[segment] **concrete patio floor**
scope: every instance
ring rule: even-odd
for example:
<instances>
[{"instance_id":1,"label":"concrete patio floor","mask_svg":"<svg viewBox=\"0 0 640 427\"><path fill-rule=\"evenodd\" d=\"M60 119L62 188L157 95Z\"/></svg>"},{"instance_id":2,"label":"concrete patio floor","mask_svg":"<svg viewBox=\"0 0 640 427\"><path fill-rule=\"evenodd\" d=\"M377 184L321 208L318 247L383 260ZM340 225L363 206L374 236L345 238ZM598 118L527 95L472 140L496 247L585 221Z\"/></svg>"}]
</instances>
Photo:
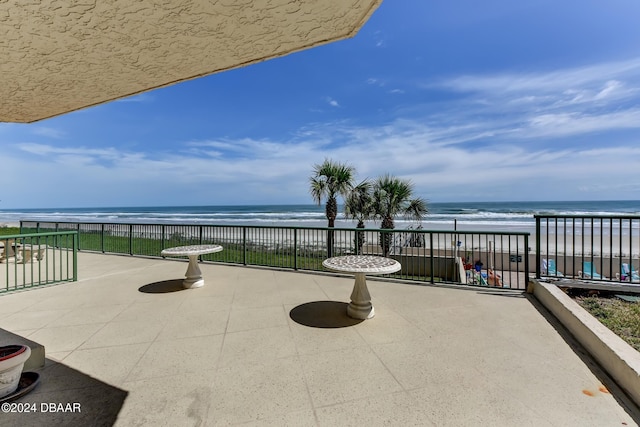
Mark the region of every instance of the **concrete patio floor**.
<instances>
[{"instance_id":1,"label":"concrete patio floor","mask_svg":"<svg viewBox=\"0 0 640 427\"><path fill-rule=\"evenodd\" d=\"M437 287L372 280L368 282L377 316L359 323L345 315L354 278L207 264L201 265L206 285L198 289L180 289L187 262L80 253L78 259L80 281L0 296L0 327L46 346L46 358L39 387L16 402L35 402L38 413L0 413L0 425L65 425L178 426L255 425L294 426L383 425L458 426L462 425L603 426L638 425L640 412L545 309L524 293L460 287ZM80 403L81 413L41 412L41 403Z\"/></svg>"}]
</instances>

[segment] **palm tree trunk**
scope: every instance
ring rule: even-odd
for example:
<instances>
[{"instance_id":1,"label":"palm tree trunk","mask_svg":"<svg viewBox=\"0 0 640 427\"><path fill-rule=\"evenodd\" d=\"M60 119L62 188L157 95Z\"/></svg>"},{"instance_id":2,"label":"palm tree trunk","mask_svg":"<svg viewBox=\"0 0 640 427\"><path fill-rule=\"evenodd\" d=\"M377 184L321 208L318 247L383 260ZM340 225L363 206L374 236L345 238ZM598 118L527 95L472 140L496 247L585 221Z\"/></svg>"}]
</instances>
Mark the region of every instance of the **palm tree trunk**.
<instances>
[{"instance_id":1,"label":"palm tree trunk","mask_svg":"<svg viewBox=\"0 0 640 427\"><path fill-rule=\"evenodd\" d=\"M328 220L328 227L332 228L334 227L338 209L337 206L337 200L333 197L329 197L327 201L326 208L326 216ZM334 230L328 230L327 235L327 255L329 259L333 256L334 236Z\"/></svg>"},{"instance_id":2,"label":"palm tree trunk","mask_svg":"<svg viewBox=\"0 0 640 427\"><path fill-rule=\"evenodd\" d=\"M334 236L334 230L328 230L327 235L327 255L329 259L333 256ZM328 227L333 227L333 224Z\"/></svg>"},{"instance_id":3,"label":"palm tree trunk","mask_svg":"<svg viewBox=\"0 0 640 427\"><path fill-rule=\"evenodd\" d=\"M389 255L390 251L392 237L392 233L386 232L380 232L380 243L383 250L383 254L386 258ZM393 218L389 217L384 217L381 224L381 229L394 229L394 223Z\"/></svg>"},{"instance_id":4,"label":"palm tree trunk","mask_svg":"<svg viewBox=\"0 0 640 427\"><path fill-rule=\"evenodd\" d=\"M365 235L364 231L356 231L355 240L354 242L356 250L356 254L361 254L362 252L362 248L364 244L365 240ZM357 228L361 229L365 229L365 225L363 221L359 219L357 226Z\"/></svg>"}]
</instances>

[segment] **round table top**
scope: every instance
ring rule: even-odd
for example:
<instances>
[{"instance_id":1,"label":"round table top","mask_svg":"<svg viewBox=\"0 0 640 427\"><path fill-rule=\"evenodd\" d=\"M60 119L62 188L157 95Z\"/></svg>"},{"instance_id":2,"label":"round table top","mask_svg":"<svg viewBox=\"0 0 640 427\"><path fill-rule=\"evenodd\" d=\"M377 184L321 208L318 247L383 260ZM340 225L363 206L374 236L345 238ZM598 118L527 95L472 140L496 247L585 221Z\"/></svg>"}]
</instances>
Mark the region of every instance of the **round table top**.
<instances>
[{"instance_id":1,"label":"round table top","mask_svg":"<svg viewBox=\"0 0 640 427\"><path fill-rule=\"evenodd\" d=\"M223 247L219 245L206 244L204 245L195 245L181 246L169 248L162 250L161 255L166 256L185 256L198 255L219 252L223 250Z\"/></svg>"},{"instance_id":2,"label":"round table top","mask_svg":"<svg viewBox=\"0 0 640 427\"><path fill-rule=\"evenodd\" d=\"M401 265L398 261L385 257L369 255L348 255L346 256L340 256L327 259L322 263L324 267L330 270L338 272L375 274L388 274L401 270Z\"/></svg>"}]
</instances>

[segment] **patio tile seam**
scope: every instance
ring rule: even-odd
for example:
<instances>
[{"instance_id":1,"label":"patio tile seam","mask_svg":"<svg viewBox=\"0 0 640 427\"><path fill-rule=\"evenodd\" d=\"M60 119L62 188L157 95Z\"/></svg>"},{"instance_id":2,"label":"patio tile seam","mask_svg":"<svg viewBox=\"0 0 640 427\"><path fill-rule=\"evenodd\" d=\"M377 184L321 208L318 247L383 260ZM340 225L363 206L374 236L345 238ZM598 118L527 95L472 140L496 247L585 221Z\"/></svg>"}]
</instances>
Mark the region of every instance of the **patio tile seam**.
<instances>
[{"instance_id":1,"label":"patio tile seam","mask_svg":"<svg viewBox=\"0 0 640 427\"><path fill-rule=\"evenodd\" d=\"M91 340L95 336L105 329L108 325L114 323L119 323L115 319L105 322L100 322L104 325L100 328L93 334L86 339L73 350L72 351L78 350L82 350L81 347ZM88 347L84 349L102 348L113 347L113 345L104 345L106 346ZM120 314L126 310L134 304L132 300L120 313ZM126 345L125 343L121 345ZM145 342L140 342L143 343Z\"/></svg>"},{"instance_id":2,"label":"patio tile seam","mask_svg":"<svg viewBox=\"0 0 640 427\"><path fill-rule=\"evenodd\" d=\"M73 350L73 351L80 350L85 350L100 349L109 348L117 346L129 345L138 344L151 344L155 342L154 340L141 340L143 341L126 342L115 344L107 344L81 348L79 346L78 348Z\"/></svg>"},{"instance_id":3,"label":"patio tile seam","mask_svg":"<svg viewBox=\"0 0 640 427\"><path fill-rule=\"evenodd\" d=\"M131 384L137 383L141 383L164 379L169 378L191 376L196 376L200 375L200 371L188 371L177 374L173 372L169 372L165 374L156 375L152 376L148 376L137 378L128 378L131 374L130 371L127 377L117 384L117 386L124 389L128 391L127 386L131 388ZM215 375L212 375L211 379L206 381L207 386L212 386L215 382ZM134 368L137 366L135 364Z\"/></svg>"},{"instance_id":4,"label":"patio tile seam","mask_svg":"<svg viewBox=\"0 0 640 427\"><path fill-rule=\"evenodd\" d=\"M227 335L229 333L228 329L231 315L231 309L229 309L227 315L224 332L222 334L222 339L221 343L216 359L216 363L214 369L216 373L222 367L221 363L225 346ZM212 380L211 386L215 381L215 376ZM208 407L207 413L209 409ZM235 291L234 296L235 298Z\"/></svg>"},{"instance_id":5,"label":"patio tile seam","mask_svg":"<svg viewBox=\"0 0 640 427\"><path fill-rule=\"evenodd\" d=\"M356 402L365 401L374 398L399 394L401 394L406 398L404 399L412 401L414 400L409 393L409 391L402 389L403 390L398 390L386 392L375 393L365 396L333 403L322 405L314 405L314 410L329 409L327 408L337 407L348 404ZM313 399L312 402L313 405Z\"/></svg>"},{"instance_id":6,"label":"patio tile seam","mask_svg":"<svg viewBox=\"0 0 640 427\"><path fill-rule=\"evenodd\" d=\"M33 328L26 329L32 332L27 336L24 337L32 336L36 333L48 327L48 325L67 314L68 314L68 312L64 312L66 313L61 314L54 319L46 323L41 326ZM12 333L19 335L14 329L5 325L3 324L5 323L0 323L0 328L4 329ZM16 314L17 313L14 313L9 316L10 317ZM44 311L48 311L50 310L46 310Z\"/></svg>"},{"instance_id":7,"label":"patio tile seam","mask_svg":"<svg viewBox=\"0 0 640 427\"><path fill-rule=\"evenodd\" d=\"M70 356L77 351L77 352L88 351L99 349L111 348L126 347L133 345L147 344L145 349L135 363L132 364L131 368L127 370L126 374L121 374L121 380L111 385L119 386L124 383L131 373L142 359L149 349L153 343L149 341L149 343L122 344L115 345L102 347L98 347L82 349L78 349L74 350L67 355L65 359ZM79 372L83 372L79 369L74 367L73 364L68 361L64 365L79 371ZM103 382L109 382L105 380L101 379L99 380Z\"/></svg>"},{"instance_id":8,"label":"patio tile seam","mask_svg":"<svg viewBox=\"0 0 640 427\"><path fill-rule=\"evenodd\" d=\"M380 363L388 373L394 380L403 391L406 392L410 391L411 389L410 387L406 387L394 373L380 356L376 350L370 344L370 350L379 361ZM393 344L394 343L389 343L389 345Z\"/></svg>"},{"instance_id":9,"label":"patio tile seam","mask_svg":"<svg viewBox=\"0 0 640 427\"><path fill-rule=\"evenodd\" d=\"M316 423L316 425L320 425L318 416L317 411L317 407L312 396L311 390L309 382L304 374L303 370L302 377L305 387L307 394L307 398L310 403ZM301 367L305 365L302 363L301 356L296 349L296 355L294 356ZM294 344L295 346L295 341Z\"/></svg>"}]
</instances>

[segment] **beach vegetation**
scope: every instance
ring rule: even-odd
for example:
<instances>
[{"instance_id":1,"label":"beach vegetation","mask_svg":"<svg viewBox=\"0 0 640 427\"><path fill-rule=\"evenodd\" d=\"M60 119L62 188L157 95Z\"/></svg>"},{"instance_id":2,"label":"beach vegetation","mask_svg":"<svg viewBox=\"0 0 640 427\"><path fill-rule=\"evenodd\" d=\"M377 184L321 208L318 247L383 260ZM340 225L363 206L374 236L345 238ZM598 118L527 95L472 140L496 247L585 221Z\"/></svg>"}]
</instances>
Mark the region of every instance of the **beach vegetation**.
<instances>
[{"instance_id":1,"label":"beach vegetation","mask_svg":"<svg viewBox=\"0 0 640 427\"><path fill-rule=\"evenodd\" d=\"M613 295L606 293L602 293L594 295L576 296L574 299L586 310L597 319L605 326L621 338L635 349L640 352L640 302L632 302L623 300Z\"/></svg>"},{"instance_id":2,"label":"beach vegetation","mask_svg":"<svg viewBox=\"0 0 640 427\"><path fill-rule=\"evenodd\" d=\"M428 212L426 201L418 197L414 197L414 186L410 181L404 180L387 174L380 177L374 182L372 191L374 218L381 221L381 229L395 229L395 218L400 215L409 220L420 222ZM392 236L390 233L381 232L380 240L384 256L388 256L390 251Z\"/></svg>"},{"instance_id":3,"label":"beach vegetation","mask_svg":"<svg viewBox=\"0 0 640 427\"><path fill-rule=\"evenodd\" d=\"M323 163L314 165L314 173L310 179L310 191L312 198L317 205L321 205L322 201L326 199L325 210L325 214L328 221L328 227L334 227L336 218L338 213L338 206L337 197L340 196L346 198L353 187L355 168L346 164L325 159ZM330 230L327 234L327 242L328 256L332 257L333 238L333 234Z\"/></svg>"}]
</instances>

